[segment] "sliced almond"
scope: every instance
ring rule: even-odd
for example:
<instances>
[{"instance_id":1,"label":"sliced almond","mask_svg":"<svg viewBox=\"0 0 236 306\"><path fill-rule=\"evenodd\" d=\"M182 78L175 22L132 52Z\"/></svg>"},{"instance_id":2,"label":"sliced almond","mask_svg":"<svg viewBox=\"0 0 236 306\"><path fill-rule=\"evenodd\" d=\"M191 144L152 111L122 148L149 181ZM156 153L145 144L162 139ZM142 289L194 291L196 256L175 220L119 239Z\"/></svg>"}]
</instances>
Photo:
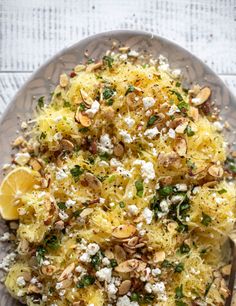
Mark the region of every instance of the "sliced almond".
<instances>
[{"instance_id":1,"label":"sliced almond","mask_svg":"<svg viewBox=\"0 0 236 306\"><path fill-rule=\"evenodd\" d=\"M188 121L185 121L183 122L176 127L175 130L176 133L183 134L188 125Z\"/></svg>"},{"instance_id":2,"label":"sliced almond","mask_svg":"<svg viewBox=\"0 0 236 306\"><path fill-rule=\"evenodd\" d=\"M85 127L89 127L91 124L92 123L90 118L86 115L81 112L79 108L77 108L77 110L75 114L75 118L76 122L81 123L81 125Z\"/></svg>"},{"instance_id":3,"label":"sliced almond","mask_svg":"<svg viewBox=\"0 0 236 306\"><path fill-rule=\"evenodd\" d=\"M135 259L132 259L128 260L119 264L116 268L115 266L115 271L121 273L128 273L134 271L139 265L139 260Z\"/></svg>"},{"instance_id":4,"label":"sliced almond","mask_svg":"<svg viewBox=\"0 0 236 306\"><path fill-rule=\"evenodd\" d=\"M223 166L217 165L213 164L215 165L210 166L208 170L208 173L212 176L218 178L222 177L224 172L223 168L221 167Z\"/></svg>"},{"instance_id":5,"label":"sliced almond","mask_svg":"<svg viewBox=\"0 0 236 306\"><path fill-rule=\"evenodd\" d=\"M187 144L185 139L181 137L177 137L175 140L174 147L174 149L180 157L182 157L186 156L187 150Z\"/></svg>"},{"instance_id":6,"label":"sliced almond","mask_svg":"<svg viewBox=\"0 0 236 306\"><path fill-rule=\"evenodd\" d=\"M147 265L148 264L140 260L138 264L137 271L137 272L141 272L144 271Z\"/></svg>"},{"instance_id":7,"label":"sliced almond","mask_svg":"<svg viewBox=\"0 0 236 306\"><path fill-rule=\"evenodd\" d=\"M191 117L195 122L199 120L199 113L198 108L191 106L188 112L189 117Z\"/></svg>"},{"instance_id":8,"label":"sliced almond","mask_svg":"<svg viewBox=\"0 0 236 306\"><path fill-rule=\"evenodd\" d=\"M153 259L154 263L156 263L164 261L166 256L164 251L159 251L155 253Z\"/></svg>"},{"instance_id":9,"label":"sliced almond","mask_svg":"<svg viewBox=\"0 0 236 306\"><path fill-rule=\"evenodd\" d=\"M128 47L120 47L119 50L121 52L127 52L131 49Z\"/></svg>"},{"instance_id":10,"label":"sliced almond","mask_svg":"<svg viewBox=\"0 0 236 306\"><path fill-rule=\"evenodd\" d=\"M111 250L107 249L104 251L105 256L109 259L114 259L114 254ZM126 258L125 256L124 260Z\"/></svg>"},{"instance_id":11,"label":"sliced almond","mask_svg":"<svg viewBox=\"0 0 236 306\"><path fill-rule=\"evenodd\" d=\"M65 225L63 221L61 220L58 221L54 224L55 228L55 229L60 230L64 229Z\"/></svg>"},{"instance_id":12,"label":"sliced almond","mask_svg":"<svg viewBox=\"0 0 236 306\"><path fill-rule=\"evenodd\" d=\"M158 156L158 160L159 164L165 168L173 167L175 168L179 168L181 167L181 163L179 155L176 152L172 151L174 152L164 153L160 153Z\"/></svg>"},{"instance_id":13,"label":"sliced almond","mask_svg":"<svg viewBox=\"0 0 236 306\"><path fill-rule=\"evenodd\" d=\"M133 238L129 239L127 245L131 247L133 247L137 245L139 240L139 237L135 236L136 237L131 237Z\"/></svg>"},{"instance_id":14,"label":"sliced almond","mask_svg":"<svg viewBox=\"0 0 236 306\"><path fill-rule=\"evenodd\" d=\"M69 81L68 76L65 74L61 74L60 77L60 81L59 82L60 86L64 88L65 87L68 85Z\"/></svg>"},{"instance_id":15,"label":"sliced almond","mask_svg":"<svg viewBox=\"0 0 236 306\"><path fill-rule=\"evenodd\" d=\"M115 112L114 109L110 106L106 107L104 107L103 110L102 115L103 113L104 118L108 121L112 120L112 118L113 120L115 116Z\"/></svg>"},{"instance_id":16,"label":"sliced almond","mask_svg":"<svg viewBox=\"0 0 236 306\"><path fill-rule=\"evenodd\" d=\"M62 286L62 290L63 289L70 287L72 285L73 281L72 279L66 279L61 282Z\"/></svg>"},{"instance_id":17,"label":"sliced almond","mask_svg":"<svg viewBox=\"0 0 236 306\"><path fill-rule=\"evenodd\" d=\"M70 141L66 139L62 139L60 143L60 146L62 150L65 150L70 152L73 151L74 147L74 144Z\"/></svg>"},{"instance_id":18,"label":"sliced almond","mask_svg":"<svg viewBox=\"0 0 236 306\"><path fill-rule=\"evenodd\" d=\"M68 278L68 277L72 272L75 268L75 263L71 263L70 265L66 267L59 277L58 279L58 283L59 282L67 278Z\"/></svg>"},{"instance_id":19,"label":"sliced almond","mask_svg":"<svg viewBox=\"0 0 236 306\"><path fill-rule=\"evenodd\" d=\"M93 213L94 209L92 208L86 208L80 213L80 217L83 218L85 218L91 214Z\"/></svg>"},{"instance_id":20,"label":"sliced almond","mask_svg":"<svg viewBox=\"0 0 236 306\"><path fill-rule=\"evenodd\" d=\"M219 293L225 298L227 298L229 296L230 292L228 288L227 287L225 279L222 278L220 284Z\"/></svg>"},{"instance_id":21,"label":"sliced almond","mask_svg":"<svg viewBox=\"0 0 236 306\"><path fill-rule=\"evenodd\" d=\"M82 176L81 180L89 187L95 191L98 192L100 191L102 187L102 183L101 182L97 177L92 174L88 172L87 172Z\"/></svg>"},{"instance_id":22,"label":"sliced almond","mask_svg":"<svg viewBox=\"0 0 236 306\"><path fill-rule=\"evenodd\" d=\"M226 265L223 267L221 269L222 274L226 276L229 276L231 272L232 265L231 264L227 264L229 265Z\"/></svg>"},{"instance_id":23,"label":"sliced almond","mask_svg":"<svg viewBox=\"0 0 236 306\"><path fill-rule=\"evenodd\" d=\"M50 276L54 274L57 269L56 267L52 265L47 265L49 266L42 266L42 273L45 275Z\"/></svg>"},{"instance_id":24,"label":"sliced almond","mask_svg":"<svg viewBox=\"0 0 236 306\"><path fill-rule=\"evenodd\" d=\"M117 227L114 228L112 232L112 236L118 239L123 239L131 237L136 233L136 227L130 224L126 224L128 225L121 225Z\"/></svg>"},{"instance_id":25,"label":"sliced almond","mask_svg":"<svg viewBox=\"0 0 236 306\"><path fill-rule=\"evenodd\" d=\"M131 281L129 280L124 280L120 285L118 290L118 294L121 295L125 295L130 290L131 286Z\"/></svg>"},{"instance_id":26,"label":"sliced almond","mask_svg":"<svg viewBox=\"0 0 236 306\"><path fill-rule=\"evenodd\" d=\"M114 150L113 151L115 156L120 157L122 157L124 154L124 146L120 143L118 143L118 144L114 146Z\"/></svg>"},{"instance_id":27,"label":"sliced almond","mask_svg":"<svg viewBox=\"0 0 236 306\"><path fill-rule=\"evenodd\" d=\"M103 63L101 62L97 62L99 63L93 63L88 65L86 69L87 72L91 72L102 67Z\"/></svg>"},{"instance_id":28,"label":"sliced almond","mask_svg":"<svg viewBox=\"0 0 236 306\"><path fill-rule=\"evenodd\" d=\"M17 147L22 145L26 143L26 141L23 136L19 136L13 141L12 145L13 147Z\"/></svg>"},{"instance_id":29,"label":"sliced almond","mask_svg":"<svg viewBox=\"0 0 236 306\"><path fill-rule=\"evenodd\" d=\"M38 294L41 293L42 289L36 286L37 285L30 284L27 289L27 292L30 293L34 293Z\"/></svg>"},{"instance_id":30,"label":"sliced almond","mask_svg":"<svg viewBox=\"0 0 236 306\"><path fill-rule=\"evenodd\" d=\"M125 261L127 257L127 255L125 251L121 246L117 245L115 245L114 248L114 258L117 260L118 264Z\"/></svg>"},{"instance_id":31,"label":"sliced almond","mask_svg":"<svg viewBox=\"0 0 236 306\"><path fill-rule=\"evenodd\" d=\"M92 105L93 101L94 100L90 97L89 96L85 91L81 89L80 92L82 99L85 104L90 107Z\"/></svg>"},{"instance_id":32,"label":"sliced almond","mask_svg":"<svg viewBox=\"0 0 236 306\"><path fill-rule=\"evenodd\" d=\"M37 171L41 170L42 166L40 162L35 158L31 158L29 163L30 165L33 169L33 170Z\"/></svg>"},{"instance_id":33,"label":"sliced almond","mask_svg":"<svg viewBox=\"0 0 236 306\"><path fill-rule=\"evenodd\" d=\"M192 104L195 104L193 105L198 106L202 104L208 100L211 94L211 89L209 87L205 87L203 88L202 88L195 98L192 99Z\"/></svg>"}]
</instances>

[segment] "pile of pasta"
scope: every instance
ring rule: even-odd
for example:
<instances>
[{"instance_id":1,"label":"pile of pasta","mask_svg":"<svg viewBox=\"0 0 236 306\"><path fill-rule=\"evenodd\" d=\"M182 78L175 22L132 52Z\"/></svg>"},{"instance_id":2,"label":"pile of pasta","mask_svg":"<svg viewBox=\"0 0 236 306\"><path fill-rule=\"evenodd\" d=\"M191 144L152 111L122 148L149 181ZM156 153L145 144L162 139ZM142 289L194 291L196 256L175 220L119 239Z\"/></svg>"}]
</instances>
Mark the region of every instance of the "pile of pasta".
<instances>
[{"instance_id":1,"label":"pile of pasta","mask_svg":"<svg viewBox=\"0 0 236 306\"><path fill-rule=\"evenodd\" d=\"M17 256L7 275L5 283L11 295L28 305L72 306L85 305L95 306L110 305L124 306L151 305L223 305L229 293L224 278L229 272L229 267L223 251L235 221L235 184L229 180L225 166L227 145L222 134L222 125L210 108L211 88L196 86L188 90L182 86L179 70L171 70L166 59L161 56L143 64L136 53L127 51L115 54L109 53L96 63L91 59L84 65L77 65L69 75L63 73L48 105L40 97L35 118L24 141L19 144L18 157L15 161L15 169L24 167L38 173L37 182L30 191L18 196L17 209L19 224L17 231Z\"/></svg>"}]
</instances>

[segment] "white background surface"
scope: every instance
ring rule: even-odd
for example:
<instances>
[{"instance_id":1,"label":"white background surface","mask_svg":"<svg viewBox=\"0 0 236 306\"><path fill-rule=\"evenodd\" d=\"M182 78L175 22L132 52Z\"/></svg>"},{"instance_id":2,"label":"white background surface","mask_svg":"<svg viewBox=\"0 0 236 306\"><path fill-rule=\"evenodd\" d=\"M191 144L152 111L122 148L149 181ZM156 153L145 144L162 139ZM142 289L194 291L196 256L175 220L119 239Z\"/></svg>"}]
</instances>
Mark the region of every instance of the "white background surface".
<instances>
[{"instance_id":1,"label":"white background surface","mask_svg":"<svg viewBox=\"0 0 236 306\"><path fill-rule=\"evenodd\" d=\"M209 65L215 72L217 72L236 95L236 0L110 0L0 0L0 113L3 111L16 91L25 81L35 69L51 56L64 47L74 43L86 36L112 29L133 29L144 30L155 33L172 40L191 51Z\"/></svg>"}]
</instances>

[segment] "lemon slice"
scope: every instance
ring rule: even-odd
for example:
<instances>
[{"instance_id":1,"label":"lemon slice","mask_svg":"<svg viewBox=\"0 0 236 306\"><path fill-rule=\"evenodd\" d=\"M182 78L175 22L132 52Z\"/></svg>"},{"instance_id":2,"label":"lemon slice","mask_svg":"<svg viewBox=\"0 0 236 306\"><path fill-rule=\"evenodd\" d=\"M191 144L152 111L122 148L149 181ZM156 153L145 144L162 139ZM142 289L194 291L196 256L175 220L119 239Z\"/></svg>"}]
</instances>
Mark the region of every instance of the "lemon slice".
<instances>
[{"instance_id":1,"label":"lemon slice","mask_svg":"<svg viewBox=\"0 0 236 306\"><path fill-rule=\"evenodd\" d=\"M39 183L40 176L38 172L34 171L29 168L23 167L19 167L10 172L4 179L1 185L0 190L0 213L3 219L8 220L15 220L19 219L18 209L20 206L20 199L22 195L33 190L35 185Z\"/></svg>"}]
</instances>

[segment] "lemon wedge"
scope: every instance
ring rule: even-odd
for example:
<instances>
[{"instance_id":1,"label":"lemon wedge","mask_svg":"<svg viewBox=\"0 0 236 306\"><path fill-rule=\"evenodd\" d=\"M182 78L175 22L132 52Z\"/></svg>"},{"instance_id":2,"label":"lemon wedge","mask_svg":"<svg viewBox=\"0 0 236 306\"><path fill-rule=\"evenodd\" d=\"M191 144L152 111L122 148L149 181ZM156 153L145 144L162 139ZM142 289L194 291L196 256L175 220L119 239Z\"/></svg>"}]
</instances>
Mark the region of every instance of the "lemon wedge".
<instances>
[{"instance_id":1,"label":"lemon wedge","mask_svg":"<svg viewBox=\"0 0 236 306\"><path fill-rule=\"evenodd\" d=\"M18 167L9 173L4 179L0 187L0 213L3 219L8 220L15 220L19 219L18 209L21 205L20 200L22 195L33 190L35 185L39 184L40 176L38 172L34 171L29 168L23 167Z\"/></svg>"}]
</instances>

